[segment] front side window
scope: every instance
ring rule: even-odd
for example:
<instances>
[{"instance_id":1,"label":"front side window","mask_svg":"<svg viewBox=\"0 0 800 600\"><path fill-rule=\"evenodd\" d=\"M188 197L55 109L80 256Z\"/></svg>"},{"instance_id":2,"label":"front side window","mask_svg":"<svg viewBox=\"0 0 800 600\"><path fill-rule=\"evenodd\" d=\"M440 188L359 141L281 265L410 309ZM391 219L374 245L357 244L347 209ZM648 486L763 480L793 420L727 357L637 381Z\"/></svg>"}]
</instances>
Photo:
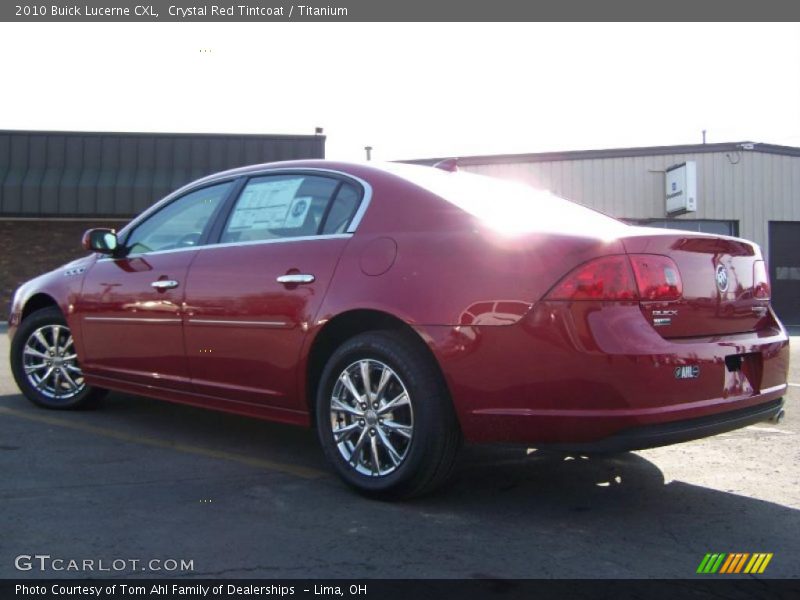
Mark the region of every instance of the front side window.
<instances>
[{"instance_id":1,"label":"front side window","mask_svg":"<svg viewBox=\"0 0 800 600\"><path fill-rule=\"evenodd\" d=\"M315 236L321 232L328 212L328 206L333 195L342 185L338 180L324 177L295 174L287 175L257 177L250 180L243 190L232 211L224 230L220 242L225 243L259 241L286 238Z\"/></svg>"},{"instance_id":2,"label":"front side window","mask_svg":"<svg viewBox=\"0 0 800 600\"><path fill-rule=\"evenodd\" d=\"M212 216L223 200L231 186L231 181L221 184L208 187L190 193L172 202L137 226L126 239L127 254L137 254L191 247L198 244L210 222Z\"/></svg>"}]
</instances>

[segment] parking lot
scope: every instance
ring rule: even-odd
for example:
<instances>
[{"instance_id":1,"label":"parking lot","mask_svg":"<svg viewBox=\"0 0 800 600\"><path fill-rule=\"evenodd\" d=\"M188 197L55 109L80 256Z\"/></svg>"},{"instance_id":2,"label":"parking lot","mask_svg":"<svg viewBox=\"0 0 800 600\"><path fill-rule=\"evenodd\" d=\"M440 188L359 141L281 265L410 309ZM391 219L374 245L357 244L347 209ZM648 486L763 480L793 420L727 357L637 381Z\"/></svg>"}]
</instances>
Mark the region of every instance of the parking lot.
<instances>
[{"instance_id":1,"label":"parking lot","mask_svg":"<svg viewBox=\"0 0 800 600\"><path fill-rule=\"evenodd\" d=\"M190 560L193 571L143 572L139 566L94 576L299 577L442 578L616 577L691 578L706 552L774 552L764 577L798 577L800 548L800 410L800 386L791 387L782 424L765 423L703 441L600 459L556 456L505 448L467 448L454 484L435 496L396 505L366 500L347 490L327 469L313 432L120 394L111 394L100 411L72 413L44 411L31 406L19 393L7 368L8 340L3 328L0 340L0 577L87 576L77 571L17 571L16 556L42 554L67 560ZM800 383L800 337L794 337L791 382Z\"/></svg>"}]
</instances>

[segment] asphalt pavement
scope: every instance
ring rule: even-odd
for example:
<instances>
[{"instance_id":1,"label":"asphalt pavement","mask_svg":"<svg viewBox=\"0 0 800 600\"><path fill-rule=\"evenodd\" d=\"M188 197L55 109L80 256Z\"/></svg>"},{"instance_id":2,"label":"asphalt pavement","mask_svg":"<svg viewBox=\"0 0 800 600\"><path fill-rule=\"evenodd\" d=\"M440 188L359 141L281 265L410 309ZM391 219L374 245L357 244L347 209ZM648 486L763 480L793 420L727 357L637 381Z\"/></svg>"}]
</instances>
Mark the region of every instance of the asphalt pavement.
<instances>
[{"instance_id":1,"label":"asphalt pavement","mask_svg":"<svg viewBox=\"0 0 800 600\"><path fill-rule=\"evenodd\" d=\"M784 423L765 423L705 440L607 458L568 457L498 447L466 448L454 483L434 496L400 504L365 500L344 487L326 468L314 432L121 394L111 394L100 410L68 413L37 409L20 395L7 368L8 338L0 329L0 578L165 576L169 577L518 578L692 578L706 552L769 552L774 556L762 577L800 577L800 479L797 466L800 462L800 336L793 339L793 364ZM107 572L68 571L69 560L106 566ZM50 559L17 558L46 554Z\"/></svg>"}]
</instances>

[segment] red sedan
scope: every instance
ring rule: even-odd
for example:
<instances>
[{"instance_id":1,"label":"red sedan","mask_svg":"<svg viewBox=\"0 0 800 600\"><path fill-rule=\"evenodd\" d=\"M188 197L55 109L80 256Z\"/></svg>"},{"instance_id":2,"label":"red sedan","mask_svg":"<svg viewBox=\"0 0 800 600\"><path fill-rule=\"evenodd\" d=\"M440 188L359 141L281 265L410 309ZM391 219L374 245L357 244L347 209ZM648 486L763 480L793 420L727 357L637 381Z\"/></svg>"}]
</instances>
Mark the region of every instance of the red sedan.
<instances>
[{"instance_id":1,"label":"red sedan","mask_svg":"<svg viewBox=\"0 0 800 600\"><path fill-rule=\"evenodd\" d=\"M507 442L588 452L624 451L680 442L738 428L781 414L789 361L788 336L770 308L770 286L760 249L752 242L723 236L635 227L527 186L445 169L404 165L360 165L323 161L301 161L247 167L210 176L186 186L159 202L118 232L101 229L87 231L83 243L92 254L24 284L15 295L10 318L11 364L18 386L29 399L44 408L78 408L93 404L109 389L316 428L325 454L342 479L365 494L384 497L409 497L433 489L450 474L461 442Z\"/></svg>"}]
</instances>

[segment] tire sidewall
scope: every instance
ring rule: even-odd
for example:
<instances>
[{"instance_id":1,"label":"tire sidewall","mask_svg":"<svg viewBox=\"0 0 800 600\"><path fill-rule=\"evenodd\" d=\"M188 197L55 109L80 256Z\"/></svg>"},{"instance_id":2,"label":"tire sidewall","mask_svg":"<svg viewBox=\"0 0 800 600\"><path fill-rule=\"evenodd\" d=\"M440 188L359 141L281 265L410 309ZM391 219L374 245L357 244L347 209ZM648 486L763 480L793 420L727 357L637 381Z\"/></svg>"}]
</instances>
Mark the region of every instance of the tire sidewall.
<instances>
[{"instance_id":1,"label":"tire sidewall","mask_svg":"<svg viewBox=\"0 0 800 600\"><path fill-rule=\"evenodd\" d=\"M422 356L408 344L382 333L371 333L357 336L346 342L332 355L323 371L316 397L317 430L324 453L339 475L350 485L362 492L376 496L387 495L402 495L404 490L412 486L435 442L441 426L440 404L442 391L437 384L437 378ZM394 370L405 386L410 398L414 417L414 432L407 456L399 467L390 474L379 477L370 477L356 472L341 455L334 440L330 422L330 404L333 388L340 373L351 364L365 358L381 361Z\"/></svg>"}]
</instances>

